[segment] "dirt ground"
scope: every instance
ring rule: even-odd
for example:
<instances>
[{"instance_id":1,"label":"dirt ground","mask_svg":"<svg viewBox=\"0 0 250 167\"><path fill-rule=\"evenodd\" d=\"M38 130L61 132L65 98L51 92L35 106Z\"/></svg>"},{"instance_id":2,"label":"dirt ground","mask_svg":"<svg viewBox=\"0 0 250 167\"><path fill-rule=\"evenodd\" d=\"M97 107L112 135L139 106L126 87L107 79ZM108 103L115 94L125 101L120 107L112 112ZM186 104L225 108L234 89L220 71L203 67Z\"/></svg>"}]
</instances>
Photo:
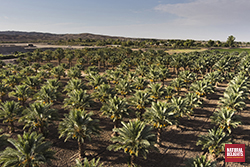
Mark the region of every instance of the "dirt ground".
<instances>
[{"instance_id":1,"label":"dirt ground","mask_svg":"<svg viewBox=\"0 0 250 167\"><path fill-rule=\"evenodd\" d=\"M195 157L198 155L202 155L203 151L200 146L196 146L196 142L198 141L198 136L201 135L207 134L209 129L213 128L209 118L218 106L219 97L223 96L223 91L216 91L216 93L209 95L207 99L204 99L204 103L203 108L198 108L194 109L194 115L189 118L182 118L179 122L179 126L169 126L163 131L162 138L162 145L159 149L159 152L153 151L149 153L146 160L141 157L136 158L136 163L142 167L174 167L185 166L185 162L188 158ZM87 110L95 112L94 118L100 119L100 127L102 131L100 135L92 138L92 141L86 141L86 154L89 159L100 157L100 162L102 162L105 167L111 166L118 167L128 166L128 156L122 151L115 152L106 150L107 146L111 144L110 140L113 126L113 123L110 119L103 117L99 111L101 104L96 105ZM70 139L64 142L64 138L59 139L58 128L59 121L55 121L55 125L49 126L49 133L47 140L51 141L53 144L52 150L56 151L54 156L58 159L52 161L52 165L43 165L46 167L70 167L75 164L75 159L79 157L77 153L78 148L77 141ZM240 144L245 144L246 148L246 163L228 163L224 164L223 160L218 163L218 166L237 167L243 167L250 166L250 150L249 146L250 136L249 137L250 129L250 112L249 114L250 104L248 100L247 104L247 108L240 114L242 123L238 128L233 131L234 142ZM61 100L55 103L53 107L58 110L59 116L59 120L63 118L65 113L69 113L67 109L62 108L64 95L63 95ZM22 134L23 130L23 125L19 124L18 123L16 132L10 136L16 138L17 134ZM0 128L7 132L8 126L0 121ZM62 78L61 82L65 85L69 78ZM30 103L32 101L28 101L26 104Z\"/></svg>"}]
</instances>

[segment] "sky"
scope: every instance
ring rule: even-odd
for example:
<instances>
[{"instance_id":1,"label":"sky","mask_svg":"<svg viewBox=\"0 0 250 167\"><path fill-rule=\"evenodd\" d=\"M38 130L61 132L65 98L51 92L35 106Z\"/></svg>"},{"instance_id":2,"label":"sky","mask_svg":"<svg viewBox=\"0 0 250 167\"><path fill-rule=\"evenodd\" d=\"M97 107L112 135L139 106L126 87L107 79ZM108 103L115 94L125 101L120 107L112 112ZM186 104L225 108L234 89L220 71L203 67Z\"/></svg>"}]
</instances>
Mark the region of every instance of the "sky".
<instances>
[{"instance_id":1,"label":"sky","mask_svg":"<svg viewBox=\"0 0 250 167\"><path fill-rule=\"evenodd\" d=\"M250 0L158 0L0 0L0 31L13 31L44 32L61 34L70 33L78 34L79 33L89 33L105 35L129 37L142 38L171 39L217 40L226 41L228 36L232 35L236 37L236 41L250 42Z\"/></svg>"}]
</instances>

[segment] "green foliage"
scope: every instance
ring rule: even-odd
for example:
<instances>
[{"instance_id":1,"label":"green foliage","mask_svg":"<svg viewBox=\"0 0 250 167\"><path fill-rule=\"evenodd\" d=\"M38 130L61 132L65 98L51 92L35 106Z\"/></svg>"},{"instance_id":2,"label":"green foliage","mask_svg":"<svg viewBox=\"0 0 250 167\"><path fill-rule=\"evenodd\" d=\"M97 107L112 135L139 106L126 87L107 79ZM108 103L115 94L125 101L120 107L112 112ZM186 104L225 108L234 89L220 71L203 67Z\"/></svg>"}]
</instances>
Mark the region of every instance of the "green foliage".
<instances>
[{"instance_id":1,"label":"green foliage","mask_svg":"<svg viewBox=\"0 0 250 167\"><path fill-rule=\"evenodd\" d=\"M218 111L213 113L213 116L209 117L211 118L211 123L215 124L221 129L223 129L229 133L231 133L231 129L234 128L238 127L241 122L240 120L239 122L239 118L236 114L235 116L235 110L232 109L227 107L228 108L223 108L225 107L218 109Z\"/></svg>"},{"instance_id":2,"label":"green foliage","mask_svg":"<svg viewBox=\"0 0 250 167\"><path fill-rule=\"evenodd\" d=\"M207 135L203 135L199 136L199 137L198 141L196 145L202 145L202 149L208 149L208 150L210 154L214 154L215 156L219 156L219 154L223 152L225 148L225 144L232 144L232 141L231 143L230 138L231 138L228 133L223 132L223 129L219 128L214 128L209 130Z\"/></svg>"},{"instance_id":3,"label":"green foliage","mask_svg":"<svg viewBox=\"0 0 250 167\"><path fill-rule=\"evenodd\" d=\"M109 148L106 149L117 151L121 149L126 153L130 155L131 157L131 164L133 164L134 156L138 156L141 155L146 159L148 153L150 149L155 148L154 144L156 143L156 137L153 132L153 128L151 126L147 126L146 123L142 122L138 120L132 121L130 120L128 123L122 122L123 127L115 129L113 130L119 134L119 136L115 136L111 138L111 142L116 143L107 147Z\"/></svg>"},{"instance_id":4,"label":"green foliage","mask_svg":"<svg viewBox=\"0 0 250 167\"><path fill-rule=\"evenodd\" d=\"M50 142L45 141L44 136L43 138L42 134L37 134L36 132L28 133L24 132L23 136L19 135L17 140L11 138L7 140L13 147L14 148L8 147L4 150L4 151L0 153L0 164L2 164L2 167L16 166L25 167L36 167L41 165L42 164L50 164L51 160L51 159L55 159L54 154L54 152L50 150L51 144Z\"/></svg>"},{"instance_id":5,"label":"green foliage","mask_svg":"<svg viewBox=\"0 0 250 167\"><path fill-rule=\"evenodd\" d=\"M64 106L67 107L74 109L85 109L86 107L90 107L91 103L92 103L92 99L90 95L88 94L86 90L81 90L81 89L79 90L74 90L68 93L69 98L65 98L64 101Z\"/></svg>"},{"instance_id":6,"label":"green foliage","mask_svg":"<svg viewBox=\"0 0 250 167\"><path fill-rule=\"evenodd\" d=\"M207 157L203 155L202 156L198 157L200 156L196 156L196 158L191 158L187 160L186 165L185 167L216 167L217 162L215 161L211 162L211 160L207 160Z\"/></svg>"},{"instance_id":7,"label":"green foliage","mask_svg":"<svg viewBox=\"0 0 250 167\"><path fill-rule=\"evenodd\" d=\"M86 139L91 140L91 136L94 135L98 135L100 130L98 123L100 121L96 119L92 119L91 117L93 114L92 112L88 113L84 110L74 109L72 110L70 110L69 114L65 114L65 118L59 123L59 127L58 127L60 135L59 138L66 136L65 141L66 141L70 138L75 139L78 141L79 153L79 157L82 158L84 154L84 151L82 145L85 141Z\"/></svg>"},{"instance_id":8,"label":"green foliage","mask_svg":"<svg viewBox=\"0 0 250 167\"><path fill-rule=\"evenodd\" d=\"M3 119L3 123L10 123L10 128L9 126L10 132L14 132L14 122L17 122L18 121L18 117L21 116L22 110L22 109L19 104L18 102L12 101L7 101L3 103L1 103L0 108L0 118Z\"/></svg>"},{"instance_id":9,"label":"green foliage","mask_svg":"<svg viewBox=\"0 0 250 167\"><path fill-rule=\"evenodd\" d=\"M18 121L25 122L25 124L24 128L29 127L34 129L38 128L39 129L39 133L41 133L46 136L48 133L48 131L49 123L53 123L53 121L57 119L57 113L55 109L52 109L50 108L52 104L45 104L38 102L37 102L30 104L29 108L25 109L23 113L24 116Z\"/></svg>"},{"instance_id":10,"label":"green foliage","mask_svg":"<svg viewBox=\"0 0 250 167\"><path fill-rule=\"evenodd\" d=\"M72 167L103 167L103 163L99 164L100 159L99 157L96 161L95 158L90 161L88 161L88 160L85 156L83 164L82 163L79 159L76 159L76 165Z\"/></svg>"}]
</instances>

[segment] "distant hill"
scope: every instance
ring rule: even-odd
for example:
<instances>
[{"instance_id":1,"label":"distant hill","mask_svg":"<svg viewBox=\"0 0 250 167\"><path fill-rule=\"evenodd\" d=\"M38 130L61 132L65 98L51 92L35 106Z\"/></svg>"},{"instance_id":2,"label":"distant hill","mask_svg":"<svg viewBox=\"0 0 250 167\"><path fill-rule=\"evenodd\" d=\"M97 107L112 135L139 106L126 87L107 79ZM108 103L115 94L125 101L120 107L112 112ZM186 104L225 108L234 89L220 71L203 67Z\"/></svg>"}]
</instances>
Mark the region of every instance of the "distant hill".
<instances>
[{"instance_id":1,"label":"distant hill","mask_svg":"<svg viewBox=\"0 0 250 167\"><path fill-rule=\"evenodd\" d=\"M54 34L48 33L34 32L30 32L12 31L0 31L0 42L26 42L53 41L63 40L74 39L78 39L80 38L84 40L87 39L93 39L97 40L110 39L131 39L133 38L118 37L102 35L97 35L88 33L74 34Z\"/></svg>"}]
</instances>

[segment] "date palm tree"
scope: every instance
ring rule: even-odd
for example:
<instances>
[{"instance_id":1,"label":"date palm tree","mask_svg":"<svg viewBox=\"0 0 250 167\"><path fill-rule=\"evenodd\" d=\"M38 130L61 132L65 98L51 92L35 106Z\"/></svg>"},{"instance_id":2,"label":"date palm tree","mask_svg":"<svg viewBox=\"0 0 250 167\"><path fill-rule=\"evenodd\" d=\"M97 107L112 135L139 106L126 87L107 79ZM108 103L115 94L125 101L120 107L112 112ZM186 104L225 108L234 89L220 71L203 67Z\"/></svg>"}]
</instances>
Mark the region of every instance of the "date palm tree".
<instances>
[{"instance_id":1,"label":"date palm tree","mask_svg":"<svg viewBox=\"0 0 250 167\"><path fill-rule=\"evenodd\" d=\"M64 91L67 91L68 93L74 90L86 90L88 88L85 84L81 79L72 79L68 81L66 86L65 87Z\"/></svg>"},{"instance_id":2,"label":"date palm tree","mask_svg":"<svg viewBox=\"0 0 250 167\"><path fill-rule=\"evenodd\" d=\"M89 82L89 84L87 85L89 85L95 89L98 89L96 88L102 84L106 84L107 83L105 78L98 74L94 75L95 74L89 74L88 78Z\"/></svg>"},{"instance_id":3,"label":"date palm tree","mask_svg":"<svg viewBox=\"0 0 250 167\"><path fill-rule=\"evenodd\" d=\"M242 91L238 93L234 92L229 90L230 91L225 91L224 93L224 97L220 97L220 102L222 105L222 107L225 107L230 108L237 111L240 111L244 109L246 105L243 98L243 93Z\"/></svg>"},{"instance_id":4,"label":"date palm tree","mask_svg":"<svg viewBox=\"0 0 250 167\"><path fill-rule=\"evenodd\" d=\"M43 85L45 86L42 86L40 90L34 95L38 101L42 102L43 104L48 103L53 103L53 102L58 100L60 94L59 93L56 88L51 87L47 85Z\"/></svg>"},{"instance_id":5,"label":"date palm tree","mask_svg":"<svg viewBox=\"0 0 250 167\"><path fill-rule=\"evenodd\" d=\"M155 102L157 102L157 100L163 98L165 94L165 90L163 86L162 88L162 85L158 83L152 84L152 82L149 86L149 88L146 88L146 91L150 94L152 99L154 99Z\"/></svg>"},{"instance_id":6,"label":"date palm tree","mask_svg":"<svg viewBox=\"0 0 250 167\"><path fill-rule=\"evenodd\" d=\"M65 54L65 57L68 61L69 67L73 66L72 65L72 61L75 57L74 52L70 50L67 50Z\"/></svg>"},{"instance_id":7,"label":"date palm tree","mask_svg":"<svg viewBox=\"0 0 250 167\"><path fill-rule=\"evenodd\" d=\"M147 156L147 152L148 153L150 149L156 149L154 145L156 142L156 137L153 132L153 128L151 126L147 126L146 123L142 122L138 120L132 121L130 120L128 123L122 122L123 127L121 128L114 129L115 132L119 134L119 136L115 136L111 138L111 142L116 143L108 146L108 149L111 150L117 151L122 149L126 153L130 155L130 164L133 165L136 157L140 155L142 155L146 160Z\"/></svg>"},{"instance_id":8,"label":"date palm tree","mask_svg":"<svg viewBox=\"0 0 250 167\"><path fill-rule=\"evenodd\" d=\"M171 86L175 88L174 89L177 91L178 96L180 93L181 88L183 88L187 85L186 84L183 79L178 77L178 78L173 79L171 82Z\"/></svg>"},{"instance_id":9,"label":"date palm tree","mask_svg":"<svg viewBox=\"0 0 250 167\"><path fill-rule=\"evenodd\" d=\"M197 156L195 157L197 158L191 158L187 160L186 165L185 167L216 167L217 162L215 161L207 160L207 157L204 155L199 156L201 157Z\"/></svg>"},{"instance_id":10,"label":"date palm tree","mask_svg":"<svg viewBox=\"0 0 250 167\"><path fill-rule=\"evenodd\" d=\"M10 166L31 167L36 167L41 165L42 164L50 164L52 159L55 159L54 154L54 152L50 149L51 145L51 143L47 141L45 141L45 138L41 135L43 134L37 134L36 132L28 133L24 132L23 136L19 135L18 136L17 140L10 138L9 137L8 142L14 147L7 147L0 155L0 164L4 167Z\"/></svg>"},{"instance_id":11,"label":"date palm tree","mask_svg":"<svg viewBox=\"0 0 250 167\"><path fill-rule=\"evenodd\" d=\"M53 53L54 57L58 60L58 64L60 65L62 60L65 56L64 50L61 48L56 49Z\"/></svg>"},{"instance_id":12,"label":"date palm tree","mask_svg":"<svg viewBox=\"0 0 250 167\"><path fill-rule=\"evenodd\" d=\"M41 83L42 82L38 76L29 76L31 77L26 77L25 84L29 86L30 90L31 89L37 90Z\"/></svg>"},{"instance_id":13,"label":"date palm tree","mask_svg":"<svg viewBox=\"0 0 250 167\"><path fill-rule=\"evenodd\" d=\"M178 118L179 116L182 117L184 115L190 116L188 115L192 114L192 111L190 107L189 109L188 103L186 99L181 97L175 98L177 97L173 97L171 100L171 105L174 109L174 111L177 115Z\"/></svg>"},{"instance_id":14,"label":"date palm tree","mask_svg":"<svg viewBox=\"0 0 250 167\"><path fill-rule=\"evenodd\" d=\"M41 67L41 64L39 63L34 63L33 62L32 67L35 71L37 74L37 70Z\"/></svg>"},{"instance_id":15,"label":"date palm tree","mask_svg":"<svg viewBox=\"0 0 250 167\"><path fill-rule=\"evenodd\" d=\"M101 110L103 113L103 115L105 115L111 119L114 123L114 129L116 129L120 123L123 118L128 116L129 114L129 106L124 98L123 99L116 96L112 97L114 98L111 98L104 103L101 109ZM117 135L116 132L115 135Z\"/></svg>"},{"instance_id":16,"label":"date palm tree","mask_svg":"<svg viewBox=\"0 0 250 167\"><path fill-rule=\"evenodd\" d=\"M22 105L23 107L27 99L31 96L32 92L32 91L29 87L28 85L17 85L12 92L9 93L9 96L12 96L17 98L19 102L20 101Z\"/></svg>"},{"instance_id":17,"label":"date palm tree","mask_svg":"<svg viewBox=\"0 0 250 167\"><path fill-rule=\"evenodd\" d=\"M125 97L127 97L125 96L132 92L133 88L133 86L130 82L129 83L127 79L121 79L117 85L116 86L116 91Z\"/></svg>"},{"instance_id":18,"label":"date palm tree","mask_svg":"<svg viewBox=\"0 0 250 167\"><path fill-rule=\"evenodd\" d=\"M94 97L100 101L102 102L106 102L109 98L113 98L116 92L115 92L113 88L111 88L111 86L107 84L101 84L101 85L96 87L96 89L94 89L93 96Z\"/></svg>"},{"instance_id":19,"label":"date palm tree","mask_svg":"<svg viewBox=\"0 0 250 167\"><path fill-rule=\"evenodd\" d=\"M92 99L90 95L88 94L86 90L74 90L72 91L67 94L70 97L65 99L64 100L64 106L67 107L74 109L85 109L86 107L90 107L91 103L92 103Z\"/></svg>"},{"instance_id":20,"label":"date palm tree","mask_svg":"<svg viewBox=\"0 0 250 167\"><path fill-rule=\"evenodd\" d=\"M136 108L137 112L137 114L136 112L138 118L141 119L142 114L145 112L145 107L150 104L151 104L150 94L144 91L136 91L133 95L129 100L130 104L131 104Z\"/></svg>"},{"instance_id":21,"label":"date palm tree","mask_svg":"<svg viewBox=\"0 0 250 167\"><path fill-rule=\"evenodd\" d=\"M74 110L70 110L69 114L65 114L65 118L59 123L59 127L58 127L60 135L59 138L66 136L65 141L66 142L69 138L76 139L78 143L79 159L81 159L85 155L85 151L83 143L84 143L86 139L91 140L91 136L99 134L100 129L98 124L99 120L90 118L93 114L92 112L88 113L84 110L80 110L72 109Z\"/></svg>"},{"instance_id":22,"label":"date palm tree","mask_svg":"<svg viewBox=\"0 0 250 167\"><path fill-rule=\"evenodd\" d=\"M68 70L67 75L68 77L72 79L72 78L77 79L75 78L80 78L81 76L81 70L79 68L75 67L72 67Z\"/></svg>"},{"instance_id":23,"label":"date palm tree","mask_svg":"<svg viewBox=\"0 0 250 167\"><path fill-rule=\"evenodd\" d=\"M133 87L134 85L135 89L140 90L144 90L147 86L149 84L148 81L147 82L144 78L140 77L139 77L135 78L135 79L133 83Z\"/></svg>"},{"instance_id":24,"label":"date palm tree","mask_svg":"<svg viewBox=\"0 0 250 167\"><path fill-rule=\"evenodd\" d=\"M1 103L0 108L0 118L3 119L3 123L10 123L9 129L10 133L14 132L15 131L15 127L14 123L18 121L18 117L21 116L22 112L22 108L20 106L18 102L12 101L7 101L3 103Z\"/></svg>"},{"instance_id":25,"label":"date palm tree","mask_svg":"<svg viewBox=\"0 0 250 167\"><path fill-rule=\"evenodd\" d=\"M165 89L165 99L169 100L167 101L171 100L171 99L176 92L174 88L171 86L166 86Z\"/></svg>"},{"instance_id":26,"label":"date palm tree","mask_svg":"<svg viewBox=\"0 0 250 167\"><path fill-rule=\"evenodd\" d=\"M212 123L217 125L219 128L223 129L230 134L232 130L230 129L238 127L241 123L241 121L239 121L239 117L236 115L235 114L235 110L231 109L232 108L227 108L223 107L223 108L218 109L218 111L213 113L213 116L210 117Z\"/></svg>"},{"instance_id":27,"label":"date palm tree","mask_svg":"<svg viewBox=\"0 0 250 167\"><path fill-rule=\"evenodd\" d=\"M29 108L25 109L23 113L24 116L18 121L24 122L25 124L24 128L29 127L34 129L38 128L39 133L42 133L45 137L48 133L48 129L49 123L53 123L53 121L57 119L57 113L55 109L52 109L50 108L52 104L44 104L40 102L37 102L30 104Z\"/></svg>"},{"instance_id":28,"label":"date palm tree","mask_svg":"<svg viewBox=\"0 0 250 167\"><path fill-rule=\"evenodd\" d=\"M199 136L199 137L198 141L196 145L202 145L202 150L207 149L208 149L209 153L217 157L221 153L223 152L225 148L225 144L232 144L229 134L224 132L223 129L219 128L215 128L208 130L208 135L203 135Z\"/></svg>"},{"instance_id":29,"label":"date palm tree","mask_svg":"<svg viewBox=\"0 0 250 167\"><path fill-rule=\"evenodd\" d=\"M57 66L53 68L52 68L51 72L54 76L56 78L59 80L61 79L61 76L65 77L66 76L64 68L61 66Z\"/></svg>"},{"instance_id":30,"label":"date palm tree","mask_svg":"<svg viewBox=\"0 0 250 167\"><path fill-rule=\"evenodd\" d=\"M195 92L198 95L202 97L203 96L207 96L209 94L214 92L214 86L210 83L211 82L205 79L202 80L200 80L195 82L191 84L190 90Z\"/></svg>"},{"instance_id":31,"label":"date palm tree","mask_svg":"<svg viewBox=\"0 0 250 167\"><path fill-rule=\"evenodd\" d=\"M88 161L88 160L85 156L83 164L81 161L82 160L76 159L76 165L72 167L103 167L103 163L99 163L100 159L99 157L96 161L94 157L91 161Z\"/></svg>"},{"instance_id":32,"label":"date palm tree","mask_svg":"<svg viewBox=\"0 0 250 167\"><path fill-rule=\"evenodd\" d=\"M156 103L153 102L151 108L146 109L146 111L144 115L145 121L151 124L156 130L157 128L157 141L160 145L161 143L161 138L162 130L166 127L170 125L174 125L177 124L177 120L176 118L177 114L178 113L174 112L174 108L169 104L164 102L159 102L159 101Z\"/></svg>"}]
</instances>

